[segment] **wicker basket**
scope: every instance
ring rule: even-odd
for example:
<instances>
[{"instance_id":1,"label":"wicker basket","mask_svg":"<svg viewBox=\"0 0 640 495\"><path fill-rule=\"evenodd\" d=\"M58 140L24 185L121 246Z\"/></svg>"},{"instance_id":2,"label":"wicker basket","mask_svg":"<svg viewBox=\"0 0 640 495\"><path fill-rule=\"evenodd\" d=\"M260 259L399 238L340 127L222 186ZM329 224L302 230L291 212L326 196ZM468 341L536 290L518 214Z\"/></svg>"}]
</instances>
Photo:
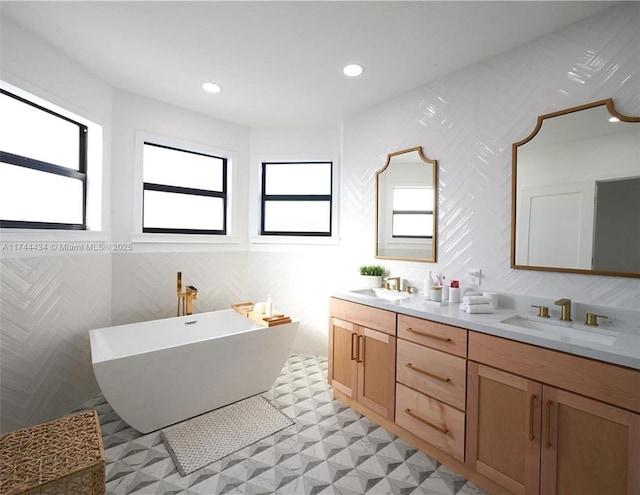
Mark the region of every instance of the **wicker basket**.
<instances>
[{"instance_id":1,"label":"wicker basket","mask_svg":"<svg viewBox=\"0 0 640 495\"><path fill-rule=\"evenodd\" d=\"M26 494L101 495L105 495L105 459L100 427L96 411L89 410L46 423L0 435L0 493L4 495Z\"/></svg>"}]
</instances>

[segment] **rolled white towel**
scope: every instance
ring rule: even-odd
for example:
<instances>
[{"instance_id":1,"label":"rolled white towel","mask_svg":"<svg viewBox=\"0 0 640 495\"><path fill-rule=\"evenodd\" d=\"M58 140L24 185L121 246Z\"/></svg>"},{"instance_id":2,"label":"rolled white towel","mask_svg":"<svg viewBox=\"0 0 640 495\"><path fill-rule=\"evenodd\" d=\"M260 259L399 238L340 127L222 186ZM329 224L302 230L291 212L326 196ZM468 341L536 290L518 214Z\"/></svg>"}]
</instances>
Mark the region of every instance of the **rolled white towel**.
<instances>
[{"instance_id":1,"label":"rolled white towel","mask_svg":"<svg viewBox=\"0 0 640 495\"><path fill-rule=\"evenodd\" d=\"M492 299L488 296L479 296L481 295L471 296L465 295L463 298L462 302L465 304L471 305L486 304L490 304Z\"/></svg>"},{"instance_id":2,"label":"rolled white towel","mask_svg":"<svg viewBox=\"0 0 640 495\"><path fill-rule=\"evenodd\" d=\"M461 303L459 309L468 313L473 314L489 314L494 313L494 309L493 305L489 303L483 304L471 304Z\"/></svg>"}]
</instances>

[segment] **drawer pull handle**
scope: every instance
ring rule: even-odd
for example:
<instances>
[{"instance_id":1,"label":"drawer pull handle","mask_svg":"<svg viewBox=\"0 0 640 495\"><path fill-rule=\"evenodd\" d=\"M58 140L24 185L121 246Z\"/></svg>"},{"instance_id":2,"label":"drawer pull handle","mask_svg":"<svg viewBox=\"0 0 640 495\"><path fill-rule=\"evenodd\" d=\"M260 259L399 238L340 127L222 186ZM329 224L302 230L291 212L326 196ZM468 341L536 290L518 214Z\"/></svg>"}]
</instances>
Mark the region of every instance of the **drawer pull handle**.
<instances>
[{"instance_id":1,"label":"drawer pull handle","mask_svg":"<svg viewBox=\"0 0 640 495\"><path fill-rule=\"evenodd\" d=\"M441 376L422 369L415 366L410 363L406 363L405 366L406 367L413 370L417 372L428 376L435 379L445 382L451 382L450 378Z\"/></svg>"},{"instance_id":2,"label":"drawer pull handle","mask_svg":"<svg viewBox=\"0 0 640 495\"><path fill-rule=\"evenodd\" d=\"M356 346L357 344L354 345L354 336L357 343L357 333L353 332L352 334L351 332L351 360L353 361L357 359L357 355L358 354L354 355L354 351L356 351Z\"/></svg>"},{"instance_id":3,"label":"drawer pull handle","mask_svg":"<svg viewBox=\"0 0 640 495\"><path fill-rule=\"evenodd\" d=\"M357 360L358 364L363 362L365 358L364 353L365 352L364 347L364 336L360 335L358 337L358 356Z\"/></svg>"},{"instance_id":4,"label":"drawer pull handle","mask_svg":"<svg viewBox=\"0 0 640 495\"><path fill-rule=\"evenodd\" d=\"M443 337L435 335L430 334L425 332L408 327L406 330L409 332L417 334L431 338L445 342L450 342L452 338Z\"/></svg>"},{"instance_id":5,"label":"drawer pull handle","mask_svg":"<svg viewBox=\"0 0 640 495\"><path fill-rule=\"evenodd\" d=\"M532 441L535 439L534 432L534 418L535 404L536 396L537 395L533 394L530 396L529 415L529 440Z\"/></svg>"},{"instance_id":6,"label":"drawer pull handle","mask_svg":"<svg viewBox=\"0 0 640 495\"><path fill-rule=\"evenodd\" d=\"M545 444L545 448L551 448L551 434L550 430L551 422L551 408L553 403L551 400L547 400L545 406L545 438L546 436Z\"/></svg>"},{"instance_id":7,"label":"drawer pull handle","mask_svg":"<svg viewBox=\"0 0 640 495\"><path fill-rule=\"evenodd\" d=\"M417 420L438 431L444 434L447 434L449 430L446 427L444 428L434 424L414 413L408 408L404 410L406 414Z\"/></svg>"}]
</instances>

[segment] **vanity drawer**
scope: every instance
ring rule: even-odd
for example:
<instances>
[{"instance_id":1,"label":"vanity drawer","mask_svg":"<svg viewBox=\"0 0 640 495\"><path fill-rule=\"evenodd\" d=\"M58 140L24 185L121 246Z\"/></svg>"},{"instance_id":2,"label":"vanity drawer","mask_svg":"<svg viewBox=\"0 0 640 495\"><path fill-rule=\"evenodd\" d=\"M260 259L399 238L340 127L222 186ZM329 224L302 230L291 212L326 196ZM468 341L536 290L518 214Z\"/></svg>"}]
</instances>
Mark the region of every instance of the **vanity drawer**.
<instances>
[{"instance_id":1,"label":"vanity drawer","mask_svg":"<svg viewBox=\"0 0 640 495\"><path fill-rule=\"evenodd\" d=\"M467 330L415 317L399 314L398 317L398 337L407 340L463 357L467 357Z\"/></svg>"},{"instance_id":2,"label":"vanity drawer","mask_svg":"<svg viewBox=\"0 0 640 495\"><path fill-rule=\"evenodd\" d=\"M330 314L335 317L362 326L396 336L396 313L332 297L330 299Z\"/></svg>"},{"instance_id":3,"label":"vanity drawer","mask_svg":"<svg viewBox=\"0 0 640 495\"><path fill-rule=\"evenodd\" d=\"M465 417L464 413L433 398L429 397L398 383L396 389L396 423L400 426L446 453L447 453L464 463L464 447Z\"/></svg>"},{"instance_id":4,"label":"vanity drawer","mask_svg":"<svg viewBox=\"0 0 640 495\"><path fill-rule=\"evenodd\" d=\"M423 393L443 401L461 410L465 410L466 386L466 360L462 358L399 339L397 343L397 359L396 380Z\"/></svg>"}]
</instances>

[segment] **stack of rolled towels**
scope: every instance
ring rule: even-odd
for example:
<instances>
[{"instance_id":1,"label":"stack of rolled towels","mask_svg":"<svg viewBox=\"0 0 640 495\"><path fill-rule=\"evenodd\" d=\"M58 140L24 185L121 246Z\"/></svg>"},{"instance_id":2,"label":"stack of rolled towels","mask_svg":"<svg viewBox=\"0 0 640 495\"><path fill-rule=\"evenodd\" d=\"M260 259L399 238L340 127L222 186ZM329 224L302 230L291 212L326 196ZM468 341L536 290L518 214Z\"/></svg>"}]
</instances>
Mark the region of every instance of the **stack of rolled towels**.
<instances>
[{"instance_id":1,"label":"stack of rolled towels","mask_svg":"<svg viewBox=\"0 0 640 495\"><path fill-rule=\"evenodd\" d=\"M474 314L488 314L493 313L495 309L493 305L489 296L477 295L465 295L459 308L463 311Z\"/></svg>"}]
</instances>

